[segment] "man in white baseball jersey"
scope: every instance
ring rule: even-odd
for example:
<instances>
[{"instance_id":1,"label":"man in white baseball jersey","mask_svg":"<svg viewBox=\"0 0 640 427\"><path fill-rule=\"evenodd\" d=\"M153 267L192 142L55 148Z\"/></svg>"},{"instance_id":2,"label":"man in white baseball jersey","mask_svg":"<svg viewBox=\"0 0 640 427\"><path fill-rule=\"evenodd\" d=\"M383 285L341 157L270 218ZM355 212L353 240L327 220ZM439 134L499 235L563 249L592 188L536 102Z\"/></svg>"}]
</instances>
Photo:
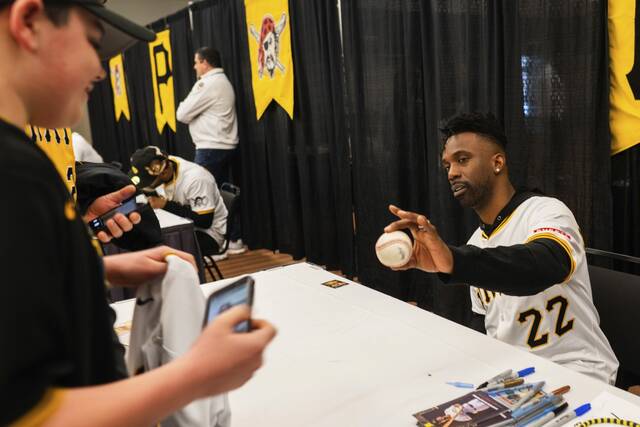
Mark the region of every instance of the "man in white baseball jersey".
<instances>
[{"instance_id":1,"label":"man in white baseball jersey","mask_svg":"<svg viewBox=\"0 0 640 427\"><path fill-rule=\"evenodd\" d=\"M448 246L439 236L436 229L425 216L390 206L390 211L401 219L384 228L388 232L409 227L414 238L413 258L401 269L418 268L428 272L436 272L445 283L469 283L473 311L478 318L482 318L488 335L532 352L569 368L612 384L616 377L618 361L599 325L599 317L593 302L583 240L573 214L560 200L536 193L515 190L509 179L505 149L507 138L494 115L471 113L457 116L449 120L441 130L446 138L442 156L442 164L447 173L453 195L463 206L473 208L482 222L466 245L458 247Z\"/></svg>"},{"instance_id":2,"label":"man in white baseball jersey","mask_svg":"<svg viewBox=\"0 0 640 427\"><path fill-rule=\"evenodd\" d=\"M213 175L201 166L176 156L169 156L156 146L149 146L138 150L131 156L131 170L130 175L138 187L151 191L162 184L165 196L154 195L148 196L148 202L153 208L166 210L177 215L191 219L194 223L196 234L201 250L206 254L218 252L218 248L223 246L227 225L227 211Z\"/></svg>"}]
</instances>

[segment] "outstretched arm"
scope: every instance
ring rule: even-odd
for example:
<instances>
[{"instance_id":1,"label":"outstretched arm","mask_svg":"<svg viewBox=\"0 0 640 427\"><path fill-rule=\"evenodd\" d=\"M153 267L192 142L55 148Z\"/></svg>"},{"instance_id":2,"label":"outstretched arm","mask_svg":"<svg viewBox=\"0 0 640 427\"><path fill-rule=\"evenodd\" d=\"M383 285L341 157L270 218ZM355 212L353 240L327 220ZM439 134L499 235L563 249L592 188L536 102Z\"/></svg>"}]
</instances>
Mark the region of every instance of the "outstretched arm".
<instances>
[{"instance_id":1,"label":"outstretched arm","mask_svg":"<svg viewBox=\"0 0 640 427\"><path fill-rule=\"evenodd\" d=\"M206 328L192 349L182 357L160 368L132 378L105 385L63 390L57 406L43 424L48 427L103 426L132 426L153 425L170 414L196 399L219 394L239 387L249 380L262 363L262 352L275 335L275 329L267 322L252 319L253 331L246 333L234 333L234 326L249 317L249 310L247 306L234 308L222 314Z\"/></svg>"},{"instance_id":2,"label":"outstretched arm","mask_svg":"<svg viewBox=\"0 0 640 427\"><path fill-rule=\"evenodd\" d=\"M489 290L517 296L533 295L557 283L561 283L569 277L572 271L572 261L570 255L562 244L552 238L538 238L523 244L482 249L472 245L466 245L458 247L448 246L440 237L436 229L424 215L401 210L391 204L390 211L400 219L390 224L385 228L385 232L407 229L411 231L414 241L413 253L408 263L398 269L417 268L427 272L441 273L440 278L446 283L465 283Z\"/></svg>"}]
</instances>

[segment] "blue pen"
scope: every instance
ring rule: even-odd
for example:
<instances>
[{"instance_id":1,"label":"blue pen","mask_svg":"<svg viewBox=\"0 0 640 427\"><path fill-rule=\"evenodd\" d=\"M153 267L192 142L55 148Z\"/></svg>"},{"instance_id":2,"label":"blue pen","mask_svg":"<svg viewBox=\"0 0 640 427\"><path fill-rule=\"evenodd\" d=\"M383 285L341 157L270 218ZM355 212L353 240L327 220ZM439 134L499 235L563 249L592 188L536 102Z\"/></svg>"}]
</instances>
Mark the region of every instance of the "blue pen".
<instances>
[{"instance_id":1,"label":"blue pen","mask_svg":"<svg viewBox=\"0 0 640 427\"><path fill-rule=\"evenodd\" d=\"M517 377L524 377L530 375L530 374L535 373L535 367L529 367L527 368L526 368L517 372Z\"/></svg>"},{"instance_id":2,"label":"blue pen","mask_svg":"<svg viewBox=\"0 0 640 427\"><path fill-rule=\"evenodd\" d=\"M474 385L469 383L459 382L455 382L451 381L453 382L446 382L446 384L451 385L458 388L463 388L470 389L474 388Z\"/></svg>"},{"instance_id":3,"label":"blue pen","mask_svg":"<svg viewBox=\"0 0 640 427\"><path fill-rule=\"evenodd\" d=\"M548 395L534 402L532 402L516 410L511 413L512 417L517 419L521 419L532 414L541 409L550 406L554 406L558 404L562 401L562 396Z\"/></svg>"}]
</instances>

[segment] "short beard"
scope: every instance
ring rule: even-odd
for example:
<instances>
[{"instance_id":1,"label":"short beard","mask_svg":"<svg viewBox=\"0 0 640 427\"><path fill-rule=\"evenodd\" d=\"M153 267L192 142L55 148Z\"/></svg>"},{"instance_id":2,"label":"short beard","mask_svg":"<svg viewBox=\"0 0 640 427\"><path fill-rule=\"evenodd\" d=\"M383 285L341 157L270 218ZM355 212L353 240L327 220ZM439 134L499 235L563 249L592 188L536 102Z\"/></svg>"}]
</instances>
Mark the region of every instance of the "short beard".
<instances>
[{"instance_id":1,"label":"short beard","mask_svg":"<svg viewBox=\"0 0 640 427\"><path fill-rule=\"evenodd\" d=\"M465 194L466 197L459 199L460 205L466 208L471 208L477 211L478 210L484 208L489 201L491 197L491 187L488 182L472 187L467 187L467 194Z\"/></svg>"}]
</instances>

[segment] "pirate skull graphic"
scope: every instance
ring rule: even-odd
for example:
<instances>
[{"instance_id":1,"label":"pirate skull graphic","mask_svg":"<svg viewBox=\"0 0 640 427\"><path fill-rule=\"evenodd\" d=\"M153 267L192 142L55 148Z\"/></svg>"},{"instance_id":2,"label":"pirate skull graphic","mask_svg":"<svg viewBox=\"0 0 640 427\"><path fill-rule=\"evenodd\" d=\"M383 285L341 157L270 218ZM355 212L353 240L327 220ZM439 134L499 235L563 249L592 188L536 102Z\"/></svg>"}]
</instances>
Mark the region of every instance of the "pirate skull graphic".
<instances>
[{"instance_id":1,"label":"pirate skull graphic","mask_svg":"<svg viewBox=\"0 0 640 427\"><path fill-rule=\"evenodd\" d=\"M283 13L277 25L271 15L265 15L263 19L260 32L258 32L252 24L250 28L250 32L258 44L258 72L259 78L262 78L265 68L270 78L274 77L276 67L283 73L285 72L285 67L279 60L279 38L285 27L287 14Z\"/></svg>"}]
</instances>

